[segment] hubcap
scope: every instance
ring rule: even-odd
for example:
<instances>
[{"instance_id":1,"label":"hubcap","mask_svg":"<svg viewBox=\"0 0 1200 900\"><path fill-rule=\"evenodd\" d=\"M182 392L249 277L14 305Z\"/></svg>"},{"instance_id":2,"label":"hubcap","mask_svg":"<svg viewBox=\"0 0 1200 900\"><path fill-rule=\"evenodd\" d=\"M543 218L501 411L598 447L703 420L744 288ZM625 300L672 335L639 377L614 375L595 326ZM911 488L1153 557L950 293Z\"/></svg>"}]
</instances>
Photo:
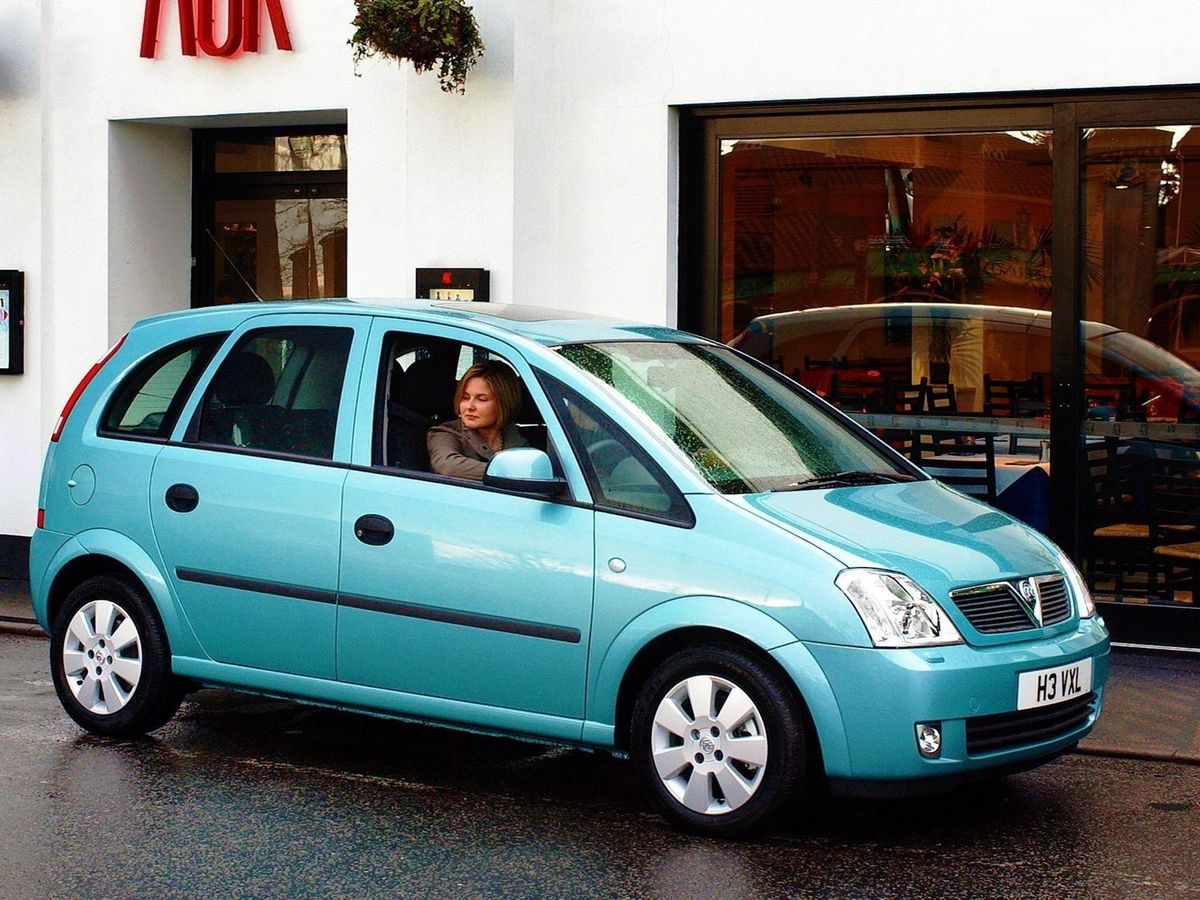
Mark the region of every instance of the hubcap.
<instances>
[{"instance_id":1,"label":"hubcap","mask_svg":"<svg viewBox=\"0 0 1200 900\"><path fill-rule=\"evenodd\" d=\"M716 676L701 675L688 678L669 690L658 705L651 732L651 750L658 775L669 792L688 809L707 815L720 815L737 809L749 800L760 787L767 760L768 744L764 722L756 706L747 693L728 680Z\"/></svg>"},{"instance_id":2,"label":"hubcap","mask_svg":"<svg viewBox=\"0 0 1200 900\"><path fill-rule=\"evenodd\" d=\"M82 606L70 620L62 649L63 669L66 681L77 702L87 711L100 715L110 715L123 708L135 692L142 670L142 658L140 636L133 621L122 607L108 600L96 600Z\"/></svg>"}]
</instances>

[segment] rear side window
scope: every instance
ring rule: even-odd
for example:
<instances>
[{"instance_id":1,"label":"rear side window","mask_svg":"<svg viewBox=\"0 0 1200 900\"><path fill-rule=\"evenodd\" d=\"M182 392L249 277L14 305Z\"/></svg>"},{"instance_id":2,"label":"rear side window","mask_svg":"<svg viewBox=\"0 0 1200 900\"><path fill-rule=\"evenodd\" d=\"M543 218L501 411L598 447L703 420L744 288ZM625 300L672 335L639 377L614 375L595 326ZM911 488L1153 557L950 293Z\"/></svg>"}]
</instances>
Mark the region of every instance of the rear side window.
<instances>
[{"instance_id":1,"label":"rear side window","mask_svg":"<svg viewBox=\"0 0 1200 900\"><path fill-rule=\"evenodd\" d=\"M203 336L176 344L155 353L138 365L120 384L102 420L101 433L156 439L167 439L192 389L211 357L226 335L222 333Z\"/></svg>"},{"instance_id":2,"label":"rear side window","mask_svg":"<svg viewBox=\"0 0 1200 900\"><path fill-rule=\"evenodd\" d=\"M290 327L255 331L246 335L220 365L201 402L198 421L189 431L188 441L322 459L332 459L337 420L353 333L352 329L324 327Z\"/></svg>"}]
</instances>

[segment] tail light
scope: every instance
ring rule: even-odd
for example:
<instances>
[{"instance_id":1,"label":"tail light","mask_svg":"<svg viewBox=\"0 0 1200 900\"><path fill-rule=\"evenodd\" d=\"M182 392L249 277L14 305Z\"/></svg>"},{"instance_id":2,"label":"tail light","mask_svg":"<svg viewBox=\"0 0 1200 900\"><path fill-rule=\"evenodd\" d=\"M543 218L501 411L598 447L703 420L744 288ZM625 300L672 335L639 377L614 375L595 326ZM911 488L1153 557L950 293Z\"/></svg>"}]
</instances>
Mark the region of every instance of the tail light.
<instances>
[{"instance_id":1,"label":"tail light","mask_svg":"<svg viewBox=\"0 0 1200 900\"><path fill-rule=\"evenodd\" d=\"M126 335L110 348L106 354L89 369L68 399L57 421L50 438L50 442L57 442L69 416L79 398L92 380L119 349L127 336Z\"/></svg>"},{"instance_id":2,"label":"tail light","mask_svg":"<svg viewBox=\"0 0 1200 900\"><path fill-rule=\"evenodd\" d=\"M45 511L42 507L37 510L36 525L37 529L42 530L45 526Z\"/></svg>"}]
</instances>

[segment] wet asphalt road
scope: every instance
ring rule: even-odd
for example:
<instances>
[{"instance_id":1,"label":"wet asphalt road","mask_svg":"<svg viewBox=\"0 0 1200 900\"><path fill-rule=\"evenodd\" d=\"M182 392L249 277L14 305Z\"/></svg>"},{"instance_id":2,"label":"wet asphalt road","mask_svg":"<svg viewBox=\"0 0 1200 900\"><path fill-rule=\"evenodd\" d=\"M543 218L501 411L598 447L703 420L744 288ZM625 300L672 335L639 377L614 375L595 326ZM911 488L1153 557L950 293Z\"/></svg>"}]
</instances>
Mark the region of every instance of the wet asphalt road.
<instances>
[{"instance_id":1,"label":"wet asphalt road","mask_svg":"<svg viewBox=\"0 0 1200 900\"><path fill-rule=\"evenodd\" d=\"M755 842L725 843L677 834L645 810L626 764L601 755L408 725L225 692L203 691L188 699L176 720L146 741L118 743L87 737L62 714L47 674L46 641L0 633L0 897L528 897L1153 897L1200 897L1200 767L1074 756L1002 783L914 801L824 803L796 809L795 819Z\"/></svg>"}]
</instances>

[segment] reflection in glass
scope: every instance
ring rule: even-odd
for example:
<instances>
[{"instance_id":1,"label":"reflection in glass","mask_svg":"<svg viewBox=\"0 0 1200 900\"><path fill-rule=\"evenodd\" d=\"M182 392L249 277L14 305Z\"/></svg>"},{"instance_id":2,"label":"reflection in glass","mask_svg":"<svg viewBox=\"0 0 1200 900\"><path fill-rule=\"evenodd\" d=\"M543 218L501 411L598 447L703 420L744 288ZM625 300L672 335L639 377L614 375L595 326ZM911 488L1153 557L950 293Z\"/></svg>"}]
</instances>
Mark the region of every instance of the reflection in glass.
<instances>
[{"instance_id":1,"label":"reflection in glass","mask_svg":"<svg viewBox=\"0 0 1200 900\"><path fill-rule=\"evenodd\" d=\"M1085 266L1082 278L1085 304L1084 332L1104 333L1107 352L1083 356L1084 411L1080 441L1088 498L1081 535L1088 578L1100 599L1195 606L1200 563L1200 314L1200 133L1190 125L1164 125L1156 127L1094 129L1084 135Z\"/></svg>"},{"instance_id":2,"label":"reflection in glass","mask_svg":"<svg viewBox=\"0 0 1200 900\"><path fill-rule=\"evenodd\" d=\"M950 304L1049 310L1052 206L1049 134L1037 131L811 138L723 142L721 169L721 339L744 344L749 324L782 325L792 311L796 339L775 342L769 362L848 410L862 412L911 412L933 408L1014 416L1013 394L1033 405L1042 402L1049 369L1049 352L1033 351L1007 327L991 328L986 312L948 322L936 310ZM833 313L807 313L840 306L924 303L906 316L881 316L851 337L845 334L846 320Z\"/></svg>"},{"instance_id":3,"label":"reflection in glass","mask_svg":"<svg viewBox=\"0 0 1200 900\"><path fill-rule=\"evenodd\" d=\"M273 135L240 136L215 142L215 170L217 174L247 172L335 171L347 169L347 136L342 134Z\"/></svg>"},{"instance_id":4,"label":"reflection in glass","mask_svg":"<svg viewBox=\"0 0 1200 900\"><path fill-rule=\"evenodd\" d=\"M305 199L282 200L261 199L217 201L215 205L215 238L218 246L214 256L215 302L219 304L262 299L299 299L346 296L346 273L347 201L343 199Z\"/></svg>"}]
</instances>

